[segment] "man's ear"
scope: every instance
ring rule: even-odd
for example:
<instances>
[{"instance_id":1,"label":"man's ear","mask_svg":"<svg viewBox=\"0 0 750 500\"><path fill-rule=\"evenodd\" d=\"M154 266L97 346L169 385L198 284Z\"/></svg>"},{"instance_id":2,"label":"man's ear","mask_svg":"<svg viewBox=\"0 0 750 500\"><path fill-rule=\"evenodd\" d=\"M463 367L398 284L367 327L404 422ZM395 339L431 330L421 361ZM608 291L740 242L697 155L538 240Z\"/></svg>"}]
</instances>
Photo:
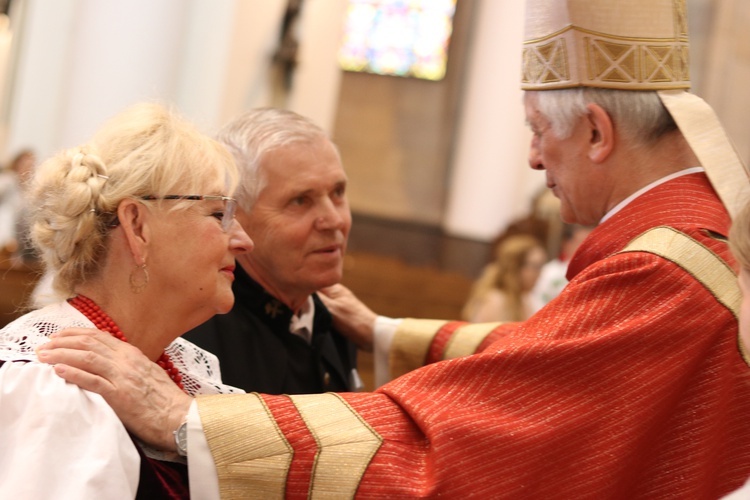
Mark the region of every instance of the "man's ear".
<instances>
[{"instance_id":1,"label":"man's ear","mask_svg":"<svg viewBox=\"0 0 750 500\"><path fill-rule=\"evenodd\" d=\"M145 263L150 242L150 230L149 219L151 214L145 205L133 199L125 199L120 202L117 211L118 219L122 228L131 253L137 265Z\"/></svg>"},{"instance_id":2,"label":"man's ear","mask_svg":"<svg viewBox=\"0 0 750 500\"><path fill-rule=\"evenodd\" d=\"M590 102L587 106L588 112L588 122L590 133L590 139L588 156L590 160L596 163L602 163L611 153L614 147L614 128L612 120L609 114L600 106Z\"/></svg>"}]
</instances>

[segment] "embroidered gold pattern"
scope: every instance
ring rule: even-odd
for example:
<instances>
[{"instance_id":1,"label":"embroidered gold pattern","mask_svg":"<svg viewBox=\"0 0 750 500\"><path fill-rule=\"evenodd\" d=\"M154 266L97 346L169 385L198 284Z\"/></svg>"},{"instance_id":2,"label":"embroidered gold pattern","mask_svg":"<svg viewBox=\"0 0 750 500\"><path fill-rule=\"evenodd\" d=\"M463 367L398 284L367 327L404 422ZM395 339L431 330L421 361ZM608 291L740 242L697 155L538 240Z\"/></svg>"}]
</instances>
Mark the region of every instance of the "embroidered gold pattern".
<instances>
[{"instance_id":1,"label":"embroidered gold pattern","mask_svg":"<svg viewBox=\"0 0 750 500\"><path fill-rule=\"evenodd\" d=\"M275 300L271 300L265 304L264 310L266 314L270 316L274 319L281 313L281 303Z\"/></svg>"},{"instance_id":2,"label":"embroidered gold pattern","mask_svg":"<svg viewBox=\"0 0 750 500\"><path fill-rule=\"evenodd\" d=\"M523 51L523 82L538 82L545 83L567 81L571 78L568 66L568 58L566 52L566 44L564 39L557 39L548 43L535 46L526 47Z\"/></svg>"},{"instance_id":3,"label":"embroidered gold pattern","mask_svg":"<svg viewBox=\"0 0 750 500\"><path fill-rule=\"evenodd\" d=\"M631 44L619 43L608 40L603 40L586 37L584 41L589 59L589 79L595 81L625 83L632 82L678 82L686 79L688 72L683 47L676 45Z\"/></svg>"},{"instance_id":4,"label":"embroidered gold pattern","mask_svg":"<svg viewBox=\"0 0 750 500\"><path fill-rule=\"evenodd\" d=\"M594 80L599 79L604 81L623 82L631 81L637 78L637 52L635 47L607 41L593 40L588 38L584 38L588 51L590 62L588 65L590 71L589 75L589 79Z\"/></svg>"},{"instance_id":5,"label":"embroidered gold pattern","mask_svg":"<svg viewBox=\"0 0 750 500\"><path fill-rule=\"evenodd\" d=\"M227 394L210 396L197 396L198 408L205 435L215 462L219 481L221 498L283 498L285 494L286 478L292 460L293 450L281 432L262 398L256 394Z\"/></svg>"},{"instance_id":6,"label":"embroidered gold pattern","mask_svg":"<svg viewBox=\"0 0 750 500\"><path fill-rule=\"evenodd\" d=\"M308 497L313 499L322 498L353 498L367 467L383 441L382 437L359 416L357 412L338 395L332 393L322 394L289 396L318 444L318 451L315 461Z\"/></svg>"},{"instance_id":7,"label":"embroidered gold pattern","mask_svg":"<svg viewBox=\"0 0 750 500\"><path fill-rule=\"evenodd\" d=\"M587 81L591 84L595 82L651 84L666 83L680 83L689 80L689 67L687 43L681 41L666 43L641 42L631 41L626 42L616 41L611 38L598 38L590 36L582 36L581 41L584 47L587 60L585 65ZM564 39L557 39L539 46L527 46L523 52L523 83L530 84L564 83L571 80L570 64ZM584 31L574 30L580 33Z\"/></svg>"}]
</instances>

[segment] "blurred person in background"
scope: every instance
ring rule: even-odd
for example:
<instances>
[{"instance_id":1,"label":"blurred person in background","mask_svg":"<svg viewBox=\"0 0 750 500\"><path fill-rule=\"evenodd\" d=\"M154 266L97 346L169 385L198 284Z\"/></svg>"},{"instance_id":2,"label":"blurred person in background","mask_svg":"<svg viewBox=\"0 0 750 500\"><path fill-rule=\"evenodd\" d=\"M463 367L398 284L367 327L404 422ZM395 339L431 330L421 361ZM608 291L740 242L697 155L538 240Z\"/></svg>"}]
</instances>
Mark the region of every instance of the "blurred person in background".
<instances>
[{"instance_id":1,"label":"blurred person in background","mask_svg":"<svg viewBox=\"0 0 750 500\"><path fill-rule=\"evenodd\" d=\"M0 173L0 248L7 253L22 256L29 256L25 229L22 222L25 211L24 206L24 192L34 168L35 158L33 151L25 149L17 154Z\"/></svg>"},{"instance_id":2,"label":"blurred person in background","mask_svg":"<svg viewBox=\"0 0 750 500\"><path fill-rule=\"evenodd\" d=\"M484 268L481 275L472 287L470 295L462 312L463 319L474 322L522 321L528 318L533 312L531 297L531 292L540 275L542 268L547 261L547 254L541 243L534 236L517 234L503 239L495 250L495 259Z\"/></svg>"},{"instance_id":3,"label":"blurred person in background","mask_svg":"<svg viewBox=\"0 0 750 500\"><path fill-rule=\"evenodd\" d=\"M576 251L593 229L594 227L563 223L560 255L543 265L539 277L530 294L530 303L532 313L537 311L556 297L568 283L567 274L568 265Z\"/></svg>"}]
</instances>

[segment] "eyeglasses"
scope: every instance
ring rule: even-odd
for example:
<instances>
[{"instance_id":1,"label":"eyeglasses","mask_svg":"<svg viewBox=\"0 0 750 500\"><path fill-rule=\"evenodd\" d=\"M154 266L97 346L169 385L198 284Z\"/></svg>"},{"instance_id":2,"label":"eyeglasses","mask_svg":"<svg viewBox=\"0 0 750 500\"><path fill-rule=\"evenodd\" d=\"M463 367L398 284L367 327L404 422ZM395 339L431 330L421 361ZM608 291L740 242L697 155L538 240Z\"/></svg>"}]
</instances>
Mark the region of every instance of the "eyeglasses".
<instances>
[{"instance_id":1,"label":"eyeglasses","mask_svg":"<svg viewBox=\"0 0 750 500\"><path fill-rule=\"evenodd\" d=\"M237 202L234 198L217 195L167 195L160 197L151 195L140 197L144 200L212 200L216 201L219 200L224 202L224 210L220 214L221 227L224 232L228 231L234 219L236 210Z\"/></svg>"}]
</instances>

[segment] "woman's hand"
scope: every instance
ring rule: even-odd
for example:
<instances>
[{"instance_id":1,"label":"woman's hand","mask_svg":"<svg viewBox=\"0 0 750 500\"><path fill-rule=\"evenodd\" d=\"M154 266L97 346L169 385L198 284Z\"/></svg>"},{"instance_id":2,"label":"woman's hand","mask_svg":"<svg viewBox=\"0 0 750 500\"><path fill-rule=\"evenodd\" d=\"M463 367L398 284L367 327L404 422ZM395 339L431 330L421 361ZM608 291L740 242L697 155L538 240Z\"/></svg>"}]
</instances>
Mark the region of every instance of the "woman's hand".
<instances>
[{"instance_id":1,"label":"woman's hand","mask_svg":"<svg viewBox=\"0 0 750 500\"><path fill-rule=\"evenodd\" d=\"M36 350L40 361L54 365L55 372L65 380L87 390L100 394L113 409L128 430L145 442L159 449L174 451L176 447L172 433L186 417L192 398L186 394L173 382L162 368L147 358L135 347L94 329L70 328L61 331Z\"/></svg>"}]
</instances>

